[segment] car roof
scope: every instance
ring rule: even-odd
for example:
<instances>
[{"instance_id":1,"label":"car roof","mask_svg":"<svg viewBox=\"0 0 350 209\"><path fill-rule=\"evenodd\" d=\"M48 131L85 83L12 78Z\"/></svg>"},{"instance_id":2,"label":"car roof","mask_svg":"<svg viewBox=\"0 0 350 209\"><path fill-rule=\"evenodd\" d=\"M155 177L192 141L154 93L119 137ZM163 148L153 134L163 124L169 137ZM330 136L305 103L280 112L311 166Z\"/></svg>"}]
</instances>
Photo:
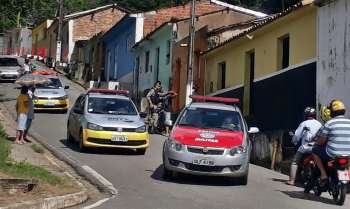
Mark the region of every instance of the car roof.
<instances>
[{"instance_id":1,"label":"car roof","mask_svg":"<svg viewBox=\"0 0 350 209\"><path fill-rule=\"evenodd\" d=\"M219 110L234 111L239 112L239 108L235 105L229 105L221 103L213 102L193 102L195 103L191 103L188 107L198 108L202 108L213 109Z\"/></svg>"},{"instance_id":2,"label":"car roof","mask_svg":"<svg viewBox=\"0 0 350 209\"><path fill-rule=\"evenodd\" d=\"M129 97L122 95L109 94L93 93L88 93L89 98L90 97L97 98L113 98L118 99L127 100L131 101Z\"/></svg>"}]
</instances>

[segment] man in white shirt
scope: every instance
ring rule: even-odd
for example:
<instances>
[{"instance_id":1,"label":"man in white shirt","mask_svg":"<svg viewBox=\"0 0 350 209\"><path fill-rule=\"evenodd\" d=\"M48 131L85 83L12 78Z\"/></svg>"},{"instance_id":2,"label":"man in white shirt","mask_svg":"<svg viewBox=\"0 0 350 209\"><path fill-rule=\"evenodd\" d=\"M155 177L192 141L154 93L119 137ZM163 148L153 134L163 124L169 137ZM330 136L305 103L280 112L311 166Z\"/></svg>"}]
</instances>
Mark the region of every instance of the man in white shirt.
<instances>
[{"instance_id":1,"label":"man in white shirt","mask_svg":"<svg viewBox=\"0 0 350 209\"><path fill-rule=\"evenodd\" d=\"M305 120L301 123L295 132L292 141L295 145L300 145L295 156L291 165L290 172L290 179L287 183L290 185L295 185L295 179L298 167L304 155L312 152L312 148L314 143L314 139L318 132L322 126L320 122L315 119L316 117L316 111L315 109L311 107L307 107L304 111L304 116Z\"/></svg>"}]
</instances>

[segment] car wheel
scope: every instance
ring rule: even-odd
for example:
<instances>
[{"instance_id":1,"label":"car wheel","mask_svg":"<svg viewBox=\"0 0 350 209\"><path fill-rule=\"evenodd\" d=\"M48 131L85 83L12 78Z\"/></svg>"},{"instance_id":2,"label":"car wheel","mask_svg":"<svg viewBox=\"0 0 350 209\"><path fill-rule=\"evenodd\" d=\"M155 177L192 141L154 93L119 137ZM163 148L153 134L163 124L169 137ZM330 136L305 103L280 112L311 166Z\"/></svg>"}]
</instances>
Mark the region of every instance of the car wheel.
<instances>
[{"instance_id":1,"label":"car wheel","mask_svg":"<svg viewBox=\"0 0 350 209\"><path fill-rule=\"evenodd\" d=\"M67 142L70 143L74 143L74 139L70 132L68 126L67 129Z\"/></svg>"},{"instance_id":2,"label":"car wheel","mask_svg":"<svg viewBox=\"0 0 350 209\"><path fill-rule=\"evenodd\" d=\"M163 179L169 180L173 179L174 175L173 171L167 169L163 163Z\"/></svg>"},{"instance_id":3,"label":"car wheel","mask_svg":"<svg viewBox=\"0 0 350 209\"><path fill-rule=\"evenodd\" d=\"M136 149L136 154L140 155L144 155L146 153L146 149L144 148L140 149Z\"/></svg>"},{"instance_id":4,"label":"car wheel","mask_svg":"<svg viewBox=\"0 0 350 209\"><path fill-rule=\"evenodd\" d=\"M86 152L87 150L88 149L84 146L83 139L83 133L84 132L80 131L79 138L79 151L82 152Z\"/></svg>"}]
</instances>

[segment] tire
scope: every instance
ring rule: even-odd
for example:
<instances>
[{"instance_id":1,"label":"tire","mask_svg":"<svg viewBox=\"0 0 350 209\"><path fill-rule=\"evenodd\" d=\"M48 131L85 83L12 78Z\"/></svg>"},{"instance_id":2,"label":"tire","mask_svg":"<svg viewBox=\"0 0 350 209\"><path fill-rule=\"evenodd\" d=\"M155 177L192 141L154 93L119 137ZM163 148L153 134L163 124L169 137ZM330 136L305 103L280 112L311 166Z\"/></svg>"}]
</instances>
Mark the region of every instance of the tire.
<instances>
[{"instance_id":1,"label":"tire","mask_svg":"<svg viewBox=\"0 0 350 209\"><path fill-rule=\"evenodd\" d=\"M236 182L241 185L245 185L244 186L248 184L248 174L247 174L244 176L240 177L236 179Z\"/></svg>"},{"instance_id":2,"label":"tire","mask_svg":"<svg viewBox=\"0 0 350 209\"><path fill-rule=\"evenodd\" d=\"M163 172L162 176L163 174L163 179L168 180L172 180L174 176L174 175L173 171L167 169L163 163Z\"/></svg>"},{"instance_id":3,"label":"tire","mask_svg":"<svg viewBox=\"0 0 350 209\"><path fill-rule=\"evenodd\" d=\"M83 153L87 151L87 148L84 146L83 141L83 134L82 129L79 134L79 150L82 154Z\"/></svg>"},{"instance_id":4,"label":"tire","mask_svg":"<svg viewBox=\"0 0 350 209\"><path fill-rule=\"evenodd\" d=\"M313 187L313 185L311 181L306 181L304 184L304 193L309 194Z\"/></svg>"},{"instance_id":5,"label":"tire","mask_svg":"<svg viewBox=\"0 0 350 209\"><path fill-rule=\"evenodd\" d=\"M340 183L335 187L337 187L337 191L338 190L336 194L333 191L333 198L337 205L341 206L345 204L344 203L346 198L347 189L347 185L345 184Z\"/></svg>"},{"instance_id":6,"label":"tire","mask_svg":"<svg viewBox=\"0 0 350 209\"><path fill-rule=\"evenodd\" d=\"M136 154L139 155L145 155L146 151L146 148L141 148L143 149L136 149Z\"/></svg>"},{"instance_id":7,"label":"tire","mask_svg":"<svg viewBox=\"0 0 350 209\"><path fill-rule=\"evenodd\" d=\"M67 137L66 135L67 139L67 142L71 144L75 143L74 142L74 139L69 130L67 126Z\"/></svg>"}]
</instances>

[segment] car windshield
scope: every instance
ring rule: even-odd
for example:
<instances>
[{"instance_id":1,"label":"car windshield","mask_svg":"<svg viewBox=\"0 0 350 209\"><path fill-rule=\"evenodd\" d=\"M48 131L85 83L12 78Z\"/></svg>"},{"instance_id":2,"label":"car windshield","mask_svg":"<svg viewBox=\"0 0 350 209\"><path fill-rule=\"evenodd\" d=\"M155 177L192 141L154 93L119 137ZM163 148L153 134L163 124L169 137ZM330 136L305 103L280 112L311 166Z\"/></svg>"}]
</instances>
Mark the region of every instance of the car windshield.
<instances>
[{"instance_id":1,"label":"car windshield","mask_svg":"<svg viewBox=\"0 0 350 209\"><path fill-rule=\"evenodd\" d=\"M123 99L113 98L104 98L90 97L88 103L88 111L89 113L102 114L125 115L137 115L137 112L134 106L131 101Z\"/></svg>"},{"instance_id":2,"label":"car windshield","mask_svg":"<svg viewBox=\"0 0 350 209\"><path fill-rule=\"evenodd\" d=\"M49 78L51 82L52 83L48 84L36 85L36 88L42 88L49 89L47 88L54 89L62 88L62 84L60 80L57 78Z\"/></svg>"},{"instance_id":3,"label":"car windshield","mask_svg":"<svg viewBox=\"0 0 350 209\"><path fill-rule=\"evenodd\" d=\"M234 111L221 110L217 109L201 108L196 108L190 107L185 110L178 124L178 125L183 126L187 126L199 128L210 129L222 130L237 131L243 131L243 127L240 115L238 112Z\"/></svg>"},{"instance_id":4,"label":"car windshield","mask_svg":"<svg viewBox=\"0 0 350 209\"><path fill-rule=\"evenodd\" d=\"M0 66L5 67L12 67L19 66L18 60L15 58L0 58Z\"/></svg>"}]
</instances>

